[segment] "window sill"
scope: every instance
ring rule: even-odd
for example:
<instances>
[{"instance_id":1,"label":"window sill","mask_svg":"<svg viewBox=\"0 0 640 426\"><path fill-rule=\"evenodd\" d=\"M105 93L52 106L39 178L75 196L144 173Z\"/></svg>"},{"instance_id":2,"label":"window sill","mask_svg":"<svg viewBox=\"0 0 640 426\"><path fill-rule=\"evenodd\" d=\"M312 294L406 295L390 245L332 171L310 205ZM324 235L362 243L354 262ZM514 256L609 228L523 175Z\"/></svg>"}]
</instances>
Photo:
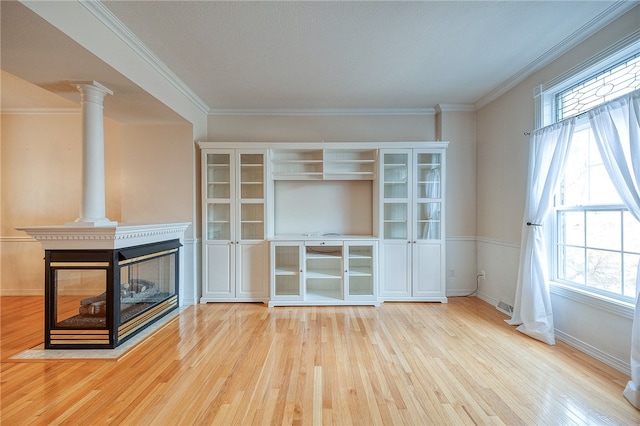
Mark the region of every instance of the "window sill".
<instances>
[{"instance_id":1,"label":"window sill","mask_svg":"<svg viewBox=\"0 0 640 426\"><path fill-rule=\"evenodd\" d=\"M609 312L628 319L633 319L635 306L633 304L591 293L569 286L556 282L550 282L550 293L558 295L601 310Z\"/></svg>"}]
</instances>

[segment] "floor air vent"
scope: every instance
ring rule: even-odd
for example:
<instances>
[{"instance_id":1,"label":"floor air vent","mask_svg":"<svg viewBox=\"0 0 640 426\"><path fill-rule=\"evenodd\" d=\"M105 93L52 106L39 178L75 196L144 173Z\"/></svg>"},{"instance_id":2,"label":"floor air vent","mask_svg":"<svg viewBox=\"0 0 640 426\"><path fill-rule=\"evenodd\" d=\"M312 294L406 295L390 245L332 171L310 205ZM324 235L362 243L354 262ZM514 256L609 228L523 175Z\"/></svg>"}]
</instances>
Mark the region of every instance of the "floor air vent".
<instances>
[{"instance_id":1,"label":"floor air vent","mask_svg":"<svg viewBox=\"0 0 640 426\"><path fill-rule=\"evenodd\" d=\"M500 301L496 307L496 309L511 317L513 314L513 306L510 305L503 301Z\"/></svg>"}]
</instances>

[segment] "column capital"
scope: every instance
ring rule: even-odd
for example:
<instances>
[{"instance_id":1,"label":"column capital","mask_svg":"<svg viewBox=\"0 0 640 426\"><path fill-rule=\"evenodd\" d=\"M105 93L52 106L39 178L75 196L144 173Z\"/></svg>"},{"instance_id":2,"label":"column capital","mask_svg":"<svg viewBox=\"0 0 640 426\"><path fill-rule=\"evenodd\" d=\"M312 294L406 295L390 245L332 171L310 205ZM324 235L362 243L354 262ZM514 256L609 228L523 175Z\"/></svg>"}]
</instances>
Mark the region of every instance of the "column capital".
<instances>
[{"instance_id":1,"label":"column capital","mask_svg":"<svg viewBox=\"0 0 640 426\"><path fill-rule=\"evenodd\" d=\"M98 82L94 81L69 81L68 83L76 87L76 88L81 94L83 100L96 102L97 103L101 103L106 95L113 95L113 91Z\"/></svg>"}]
</instances>

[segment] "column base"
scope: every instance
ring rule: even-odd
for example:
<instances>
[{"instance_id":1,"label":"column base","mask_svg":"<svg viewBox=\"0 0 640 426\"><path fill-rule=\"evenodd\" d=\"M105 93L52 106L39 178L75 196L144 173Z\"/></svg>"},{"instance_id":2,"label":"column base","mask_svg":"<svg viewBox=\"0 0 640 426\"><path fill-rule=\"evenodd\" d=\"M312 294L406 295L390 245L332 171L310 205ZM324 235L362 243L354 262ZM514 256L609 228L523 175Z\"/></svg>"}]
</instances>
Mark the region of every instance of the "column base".
<instances>
[{"instance_id":1,"label":"column base","mask_svg":"<svg viewBox=\"0 0 640 426\"><path fill-rule=\"evenodd\" d=\"M92 219L79 218L73 222L69 222L65 223L65 226L82 227L116 227L119 223L116 221L112 221L106 218Z\"/></svg>"}]
</instances>

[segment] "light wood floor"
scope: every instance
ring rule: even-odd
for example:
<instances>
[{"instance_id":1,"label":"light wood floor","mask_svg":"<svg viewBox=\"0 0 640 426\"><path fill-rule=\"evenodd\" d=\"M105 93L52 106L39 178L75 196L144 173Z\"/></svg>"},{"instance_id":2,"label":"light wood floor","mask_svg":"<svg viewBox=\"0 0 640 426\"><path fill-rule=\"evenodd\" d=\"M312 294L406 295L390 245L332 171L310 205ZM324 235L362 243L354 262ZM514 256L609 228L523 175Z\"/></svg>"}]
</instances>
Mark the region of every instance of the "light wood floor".
<instances>
[{"instance_id":1,"label":"light wood floor","mask_svg":"<svg viewBox=\"0 0 640 426\"><path fill-rule=\"evenodd\" d=\"M212 304L189 307L181 315L117 361L13 361L10 357L43 341L43 297L1 297L1 425L65 424L206 425L334 424L338 425L519 424L640 424L640 414L621 396L628 377L561 343L551 347L523 335L504 323L505 317L493 307L475 298L452 298L449 304L407 303L386 303L379 307L334 307L268 308L260 304Z\"/></svg>"}]
</instances>

